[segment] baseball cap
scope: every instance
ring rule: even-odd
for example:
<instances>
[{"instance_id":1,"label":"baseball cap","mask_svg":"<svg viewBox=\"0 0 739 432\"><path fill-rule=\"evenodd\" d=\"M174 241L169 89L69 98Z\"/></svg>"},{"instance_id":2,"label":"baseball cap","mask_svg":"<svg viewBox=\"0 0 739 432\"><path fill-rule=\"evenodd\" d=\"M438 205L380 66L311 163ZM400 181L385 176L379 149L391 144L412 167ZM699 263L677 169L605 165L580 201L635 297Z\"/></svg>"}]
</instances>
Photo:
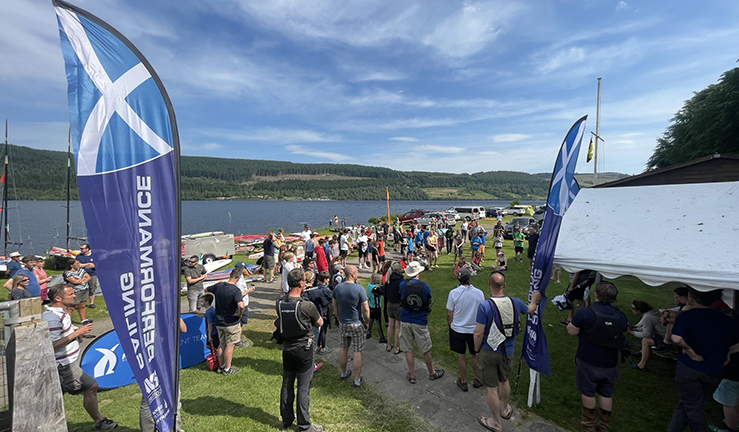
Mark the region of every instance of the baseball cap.
<instances>
[{"instance_id":1,"label":"baseball cap","mask_svg":"<svg viewBox=\"0 0 739 432\"><path fill-rule=\"evenodd\" d=\"M244 268L246 267L246 263L242 262L237 262L234 267L235 268L240 268L238 267Z\"/></svg>"}]
</instances>

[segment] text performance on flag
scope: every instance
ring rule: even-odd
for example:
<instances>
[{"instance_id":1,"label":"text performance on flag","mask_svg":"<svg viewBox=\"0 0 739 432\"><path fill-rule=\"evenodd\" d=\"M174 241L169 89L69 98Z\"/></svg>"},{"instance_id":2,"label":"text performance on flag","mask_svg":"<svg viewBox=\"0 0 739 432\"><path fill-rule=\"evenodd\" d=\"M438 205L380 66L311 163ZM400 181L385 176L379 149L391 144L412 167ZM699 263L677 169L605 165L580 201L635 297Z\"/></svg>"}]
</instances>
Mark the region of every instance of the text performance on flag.
<instances>
[{"instance_id":1,"label":"text performance on flag","mask_svg":"<svg viewBox=\"0 0 739 432\"><path fill-rule=\"evenodd\" d=\"M158 431L172 431L177 401L178 369L180 221L179 144L174 113L163 85L146 59L126 38L106 23L85 11L62 1L54 0L67 76L71 128L79 190L89 242L95 254L96 269L110 315L129 364L150 408Z\"/></svg>"},{"instance_id":2,"label":"text performance on flag","mask_svg":"<svg viewBox=\"0 0 739 432\"><path fill-rule=\"evenodd\" d=\"M528 315L522 354L532 371L529 396L529 407L538 402L538 373L551 375L548 350L542 324L543 312L547 302L545 292L552 268L552 264L562 217L574 199L579 189L574 176L587 116L584 116L573 125L567 134L561 146L555 165L550 185L544 221L536 248L530 278L529 302L533 291L540 291L542 296L535 313Z\"/></svg>"}]
</instances>

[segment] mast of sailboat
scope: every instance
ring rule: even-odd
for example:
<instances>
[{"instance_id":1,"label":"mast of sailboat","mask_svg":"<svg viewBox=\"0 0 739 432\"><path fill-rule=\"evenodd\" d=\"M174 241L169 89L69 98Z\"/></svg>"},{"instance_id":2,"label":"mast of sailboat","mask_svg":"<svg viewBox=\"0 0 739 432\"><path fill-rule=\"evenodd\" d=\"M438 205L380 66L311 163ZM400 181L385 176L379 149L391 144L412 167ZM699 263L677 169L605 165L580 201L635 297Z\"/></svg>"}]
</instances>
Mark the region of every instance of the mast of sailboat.
<instances>
[{"instance_id":1,"label":"mast of sailboat","mask_svg":"<svg viewBox=\"0 0 739 432\"><path fill-rule=\"evenodd\" d=\"M5 127L5 134L4 157L4 171L2 176L3 184L3 199L2 206L4 245L4 258L8 256L7 250L8 240L8 210L8 163L8 121L6 118Z\"/></svg>"},{"instance_id":2,"label":"mast of sailboat","mask_svg":"<svg viewBox=\"0 0 739 432\"><path fill-rule=\"evenodd\" d=\"M66 202L66 250L69 251L70 249L70 211L71 189L71 126L68 133L68 141L67 164L67 179Z\"/></svg>"},{"instance_id":3,"label":"mast of sailboat","mask_svg":"<svg viewBox=\"0 0 739 432\"><path fill-rule=\"evenodd\" d=\"M599 129L600 107L600 97L601 79L600 76L597 80L597 101L596 124L594 146L594 155L593 159L594 163L593 186L597 185L598 155L598 141L600 140Z\"/></svg>"}]
</instances>

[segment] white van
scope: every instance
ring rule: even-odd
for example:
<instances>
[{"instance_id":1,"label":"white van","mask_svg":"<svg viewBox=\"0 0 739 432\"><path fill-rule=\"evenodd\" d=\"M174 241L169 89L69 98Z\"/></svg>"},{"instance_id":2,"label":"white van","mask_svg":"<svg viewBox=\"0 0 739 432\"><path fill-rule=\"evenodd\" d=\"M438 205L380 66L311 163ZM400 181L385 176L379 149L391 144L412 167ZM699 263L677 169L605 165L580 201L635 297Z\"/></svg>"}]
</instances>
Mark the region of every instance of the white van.
<instances>
[{"instance_id":1,"label":"white van","mask_svg":"<svg viewBox=\"0 0 739 432\"><path fill-rule=\"evenodd\" d=\"M468 206L464 207L455 207L456 212L459 214L460 219L470 221L479 219L485 217L485 208L478 206Z\"/></svg>"}]
</instances>

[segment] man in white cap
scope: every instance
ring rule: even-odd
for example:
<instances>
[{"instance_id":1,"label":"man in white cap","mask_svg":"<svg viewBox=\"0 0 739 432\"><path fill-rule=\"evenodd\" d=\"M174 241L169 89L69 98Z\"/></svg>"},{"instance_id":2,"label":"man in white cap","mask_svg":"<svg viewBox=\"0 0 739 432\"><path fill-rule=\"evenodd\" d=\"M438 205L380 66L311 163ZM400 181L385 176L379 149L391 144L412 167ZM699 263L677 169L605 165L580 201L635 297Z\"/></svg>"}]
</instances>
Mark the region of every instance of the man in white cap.
<instances>
[{"instance_id":1,"label":"man in white cap","mask_svg":"<svg viewBox=\"0 0 739 432\"><path fill-rule=\"evenodd\" d=\"M416 379L414 366L413 343L415 339L419 349L423 354L423 358L428 370L430 380L435 380L444 376L444 369L434 369L430 352L432 344L427 325L429 321L427 317L430 310L431 294L430 287L419 279L419 274L425 269L418 261L411 261L405 269L406 275L410 278L401 282L399 287L401 302L400 324L401 328L400 337L400 347L405 353L409 371L406 377L411 384L416 384Z\"/></svg>"},{"instance_id":2,"label":"man in white cap","mask_svg":"<svg viewBox=\"0 0 739 432\"><path fill-rule=\"evenodd\" d=\"M16 272L21 269L21 262L20 264L21 254L18 252L12 252L8 256L12 260L8 262L6 271L6 275L8 279L12 279Z\"/></svg>"}]
</instances>

